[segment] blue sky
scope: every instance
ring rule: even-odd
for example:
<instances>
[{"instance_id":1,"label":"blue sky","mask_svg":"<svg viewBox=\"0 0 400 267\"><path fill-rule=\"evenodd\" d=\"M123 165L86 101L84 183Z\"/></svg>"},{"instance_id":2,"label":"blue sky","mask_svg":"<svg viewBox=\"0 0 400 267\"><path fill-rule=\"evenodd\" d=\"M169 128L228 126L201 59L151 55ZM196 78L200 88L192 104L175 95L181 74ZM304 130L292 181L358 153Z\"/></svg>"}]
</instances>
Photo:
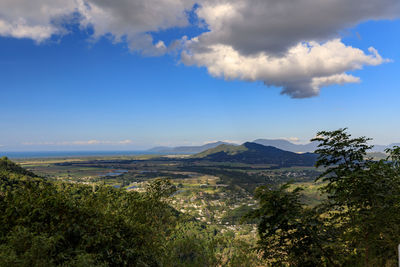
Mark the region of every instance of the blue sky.
<instances>
[{"instance_id":1,"label":"blue sky","mask_svg":"<svg viewBox=\"0 0 400 267\"><path fill-rule=\"evenodd\" d=\"M366 19L350 27L342 27L336 37L346 46L358 48L367 53L370 46L378 50L380 56L391 61L371 66L367 64L358 70L350 69L345 73L361 78L361 83L335 84L321 87L318 94L298 97L292 93L281 95L282 85L288 83L285 77L269 86L265 86L270 80L257 78L253 80L239 75L232 78L224 68L224 75L213 75L210 65L202 62L187 63L180 56L182 49L174 52L143 55L137 47L132 48L127 40L115 40L111 31L111 37L100 34L94 40L93 35L96 29L83 29L72 23L68 24L68 33L53 34L48 38L39 41L33 37L20 37L0 32L0 118L0 151L57 150L128 150L143 149L159 145L189 145L221 140L240 142L263 138L294 138L301 142L306 142L320 130L331 130L347 126L353 135L364 135L374 138L374 143L387 144L400 141L399 105L400 93L400 55L399 51L400 35L400 19L385 19L378 20ZM203 25L191 17L188 25L151 32L153 45L162 40L168 48L174 41L186 35L189 40L213 29ZM266 49L267 53L275 53Z\"/></svg>"}]
</instances>

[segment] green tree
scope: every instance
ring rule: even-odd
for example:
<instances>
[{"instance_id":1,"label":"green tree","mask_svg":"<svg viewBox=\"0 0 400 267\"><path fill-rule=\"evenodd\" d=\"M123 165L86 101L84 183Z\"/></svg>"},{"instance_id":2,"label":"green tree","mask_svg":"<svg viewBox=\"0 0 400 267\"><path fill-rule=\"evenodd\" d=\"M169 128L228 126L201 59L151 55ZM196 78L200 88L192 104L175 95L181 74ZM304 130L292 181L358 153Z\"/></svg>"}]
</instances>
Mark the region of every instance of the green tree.
<instances>
[{"instance_id":1,"label":"green tree","mask_svg":"<svg viewBox=\"0 0 400 267\"><path fill-rule=\"evenodd\" d=\"M159 200L168 198L169 197L177 191L177 190L176 186L172 184L170 180L166 179L157 178L146 185L146 193L148 197Z\"/></svg>"},{"instance_id":2,"label":"green tree","mask_svg":"<svg viewBox=\"0 0 400 267\"><path fill-rule=\"evenodd\" d=\"M287 183L276 189L264 186L258 188L255 196L259 201L259 208L253 212L248 217L260 219L258 227L259 239L259 248L272 265L312 266L393 266L396 262L396 250L400 235L400 147L387 150L388 156L386 160L374 161L366 155L371 146L366 143L371 139L365 137L353 138L343 128L335 131L320 131L312 141L320 142L316 152L319 156L315 166L323 169L322 173L315 182L322 182L321 194L326 196L325 201L313 208L306 207L301 201L300 189L291 190Z\"/></svg>"},{"instance_id":3,"label":"green tree","mask_svg":"<svg viewBox=\"0 0 400 267\"><path fill-rule=\"evenodd\" d=\"M352 265L369 266L382 266L396 262L396 248L398 243L400 220L400 185L399 164L400 148L388 149L389 156L386 160L374 161L366 155L371 146L366 143L371 139L365 137L353 138L343 128L332 132L323 131L318 133L316 138L312 140L320 143L318 149L314 152L320 155L316 165L326 169L317 180L321 180L327 184L321 189L329 198L320 206L327 214L327 223L338 227L340 234L337 239L345 245L344 263Z\"/></svg>"},{"instance_id":4,"label":"green tree","mask_svg":"<svg viewBox=\"0 0 400 267\"><path fill-rule=\"evenodd\" d=\"M104 186L97 187L93 193L93 187L72 184L48 182L43 180L37 180L27 176L23 179L9 178L5 176L1 178L0 197L0 266L54 266L58 265L73 266L160 266L166 252L164 245L167 237L175 227L177 220L176 214L173 209L164 202L136 192L128 192Z\"/></svg>"},{"instance_id":5,"label":"green tree","mask_svg":"<svg viewBox=\"0 0 400 267\"><path fill-rule=\"evenodd\" d=\"M262 186L256 189L255 197L259 202L259 208L245 216L252 219L256 218L259 219L258 228L259 239L258 244L258 250L263 251L263 257L267 259L270 265L277 266L287 265L294 266L319 266L327 264L336 265L333 259L333 251L329 249L326 245L332 238L324 228L317 210L306 207L301 202L301 188L297 188L290 190L290 183L286 183L277 188L271 188L267 186Z\"/></svg>"}]
</instances>

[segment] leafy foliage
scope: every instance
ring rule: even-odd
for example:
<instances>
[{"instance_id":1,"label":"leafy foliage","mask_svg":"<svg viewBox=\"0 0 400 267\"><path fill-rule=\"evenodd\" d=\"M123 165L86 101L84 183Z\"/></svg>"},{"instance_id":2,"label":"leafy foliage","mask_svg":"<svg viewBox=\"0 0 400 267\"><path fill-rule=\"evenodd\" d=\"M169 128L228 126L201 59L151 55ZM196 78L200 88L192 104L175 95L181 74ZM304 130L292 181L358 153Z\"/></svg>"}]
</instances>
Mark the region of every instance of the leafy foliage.
<instances>
[{"instance_id":1,"label":"leafy foliage","mask_svg":"<svg viewBox=\"0 0 400 267\"><path fill-rule=\"evenodd\" d=\"M324 230L317 212L313 209L307 208L300 202L301 194L301 189L296 187L293 191L289 191L290 183L287 183L275 189L264 186L257 188L255 197L260 201L260 207L256 210L248 214L247 218L253 219L256 218L260 220L258 224L258 231L260 239L258 249L262 251L264 256L272 266L282 266L282 264L288 264L291 266L319 266L325 261L330 261L333 265L332 254L334 252L323 247L326 242L331 238Z\"/></svg>"},{"instance_id":2,"label":"leafy foliage","mask_svg":"<svg viewBox=\"0 0 400 267\"><path fill-rule=\"evenodd\" d=\"M0 202L1 225L0 229L1 251L8 251L0 255L0 262L10 261L17 265L24 265L29 266L70 264L86 259L94 264L121 265L133 264L138 265L158 265L165 240L165 234L176 220L170 207L155 199L147 199L137 193L129 193L107 187L99 187L95 189L85 186L65 184L58 185L47 182L40 182L22 181L3 193ZM10 259L9 255L16 257Z\"/></svg>"},{"instance_id":3,"label":"leafy foliage","mask_svg":"<svg viewBox=\"0 0 400 267\"><path fill-rule=\"evenodd\" d=\"M91 186L68 183L57 183L44 180L25 170L7 159L2 159L0 182L0 266L219 266L243 266L248 262L258 262L257 253L251 252L247 243L237 242L230 235L220 234L216 228L202 224L178 212L168 204L168 197L176 191L175 186L165 179L157 179L149 183L144 193L130 192L106 186Z\"/></svg>"},{"instance_id":4,"label":"leafy foliage","mask_svg":"<svg viewBox=\"0 0 400 267\"><path fill-rule=\"evenodd\" d=\"M248 216L261 219L258 228L260 238L259 243L259 248L272 265L288 264L294 266L390 266L396 264L396 250L400 233L400 148L396 147L386 152L390 154L386 160L374 161L367 157L367 152L371 147L366 143L370 140L366 137L354 138L343 129L330 132L324 131L318 133L317 137L311 141L319 141L319 146L316 152L319 156L316 166L326 169L316 181L322 180L324 184L321 189L327 196L325 201L313 208L305 207L301 201L300 189L289 190L288 184L275 189L264 187L257 188L256 198L260 200L260 208Z\"/></svg>"},{"instance_id":5,"label":"leafy foliage","mask_svg":"<svg viewBox=\"0 0 400 267\"><path fill-rule=\"evenodd\" d=\"M6 157L2 157L1 159L0 157L0 175L5 176L5 175L24 176L37 177L35 174L27 170L16 164L10 160Z\"/></svg>"}]
</instances>

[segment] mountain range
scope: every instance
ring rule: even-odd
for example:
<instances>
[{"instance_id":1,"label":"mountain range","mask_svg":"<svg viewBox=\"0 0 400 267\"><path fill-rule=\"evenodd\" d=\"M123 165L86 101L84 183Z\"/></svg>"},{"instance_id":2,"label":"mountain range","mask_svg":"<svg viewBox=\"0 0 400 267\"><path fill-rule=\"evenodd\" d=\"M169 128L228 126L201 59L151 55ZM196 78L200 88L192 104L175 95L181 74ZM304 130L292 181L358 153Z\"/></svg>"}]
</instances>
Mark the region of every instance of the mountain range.
<instances>
[{"instance_id":1,"label":"mountain range","mask_svg":"<svg viewBox=\"0 0 400 267\"><path fill-rule=\"evenodd\" d=\"M393 143L389 145L374 145L374 147L372 149L373 152L385 152L385 150L389 148L390 149L394 147L395 146L400 146L400 143Z\"/></svg>"},{"instance_id":2,"label":"mountain range","mask_svg":"<svg viewBox=\"0 0 400 267\"><path fill-rule=\"evenodd\" d=\"M282 139L258 139L252 142L266 146L271 146L284 150L299 153L310 152L314 152L317 148L318 144L317 142L313 142L306 144L295 144L286 140Z\"/></svg>"},{"instance_id":3,"label":"mountain range","mask_svg":"<svg viewBox=\"0 0 400 267\"><path fill-rule=\"evenodd\" d=\"M148 152L155 153L160 153L164 154L168 153L175 154L194 154L199 153L208 149L217 147L217 146L225 144L229 144L231 143L221 142L223 141L219 141L217 142L209 143L204 145L198 146L187 146L169 147L163 146L155 147L149 150L148 151Z\"/></svg>"},{"instance_id":4,"label":"mountain range","mask_svg":"<svg viewBox=\"0 0 400 267\"><path fill-rule=\"evenodd\" d=\"M283 150L297 153L314 152L317 148L317 142L312 142L305 144L295 144L289 141L282 139L258 139L251 142L258 144L266 146L271 146ZM221 145L228 145L237 146L239 145L225 142L220 141L216 142L210 143L204 145L198 146L183 146L171 147L161 146L153 148L147 151L153 153L170 154L193 154L200 153L206 150L217 147ZM391 148L394 146L400 146L400 143L395 143L388 145L375 145L371 151L372 152L384 152L386 148Z\"/></svg>"}]
</instances>

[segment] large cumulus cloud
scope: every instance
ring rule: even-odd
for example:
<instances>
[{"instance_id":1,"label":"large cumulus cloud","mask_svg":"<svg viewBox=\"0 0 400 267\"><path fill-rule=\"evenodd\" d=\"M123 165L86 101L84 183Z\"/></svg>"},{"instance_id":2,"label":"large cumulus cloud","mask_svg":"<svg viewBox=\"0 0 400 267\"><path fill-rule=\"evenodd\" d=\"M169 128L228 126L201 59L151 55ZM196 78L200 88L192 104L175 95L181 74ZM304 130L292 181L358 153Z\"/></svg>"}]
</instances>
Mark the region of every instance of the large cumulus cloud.
<instances>
[{"instance_id":1,"label":"large cumulus cloud","mask_svg":"<svg viewBox=\"0 0 400 267\"><path fill-rule=\"evenodd\" d=\"M202 5L197 11L198 16L204 20L209 30L197 37L184 42L185 50L182 54L182 59L185 64L192 65L205 66L211 75L231 79L238 79L250 81L262 81L267 85L282 87L281 93L294 98L302 98L315 96L319 94L321 88L331 85L360 82L360 78L345 73L352 70L359 69L366 65L379 65L385 61L374 48L364 51L343 44L339 38L341 31L367 20L392 19L400 16L400 1L396 0L295 0L205 0Z\"/></svg>"},{"instance_id":2,"label":"large cumulus cloud","mask_svg":"<svg viewBox=\"0 0 400 267\"><path fill-rule=\"evenodd\" d=\"M199 38L202 43L209 45L222 44L231 46L242 54L252 54L262 52L273 54L283 53L300 42L309 41L323 42L337 37L340 31L358 24L366 20L395 18L400 15L400 0L394 0L276 0L204 0L201 6L197 11L198 16L204 19L211 31L203 34Z\"/></svg>"},{"instance_id":3,"label":"large cumulus cloud","mask_svg":"<svg viewBox=\"0 0 400 267\"><path fill-rule=\"evenodd\" d=\"M43 41L49 38L54 34L62 34L65 30L56 21L71 15L73 14L77 7L77 3L75 1L67 0L39 0L35 1L21 0L0 0L0 35L9 37L22 38L29 38L39 42Z\"/></svg>"},{"instance_id":4,"label":"large cumulus cloud","mask_svg":"<svg viewBox=\"0 0 400 267\"><path fill-rule=\"evenodd\" d=\"M351 75L345 74L345 71L359 69L364 65L379 65L384 61L374 48L370 48L370 54L366 54L359 49L346 46L338 39L335 39L322 44L315 42L305 43L301 43L293 47L282 57L275 57L263 52L255 55L244 55L230 46L226 45L218 44L207 47L207 49L197 47L200 41L196 39L186 42L190 49L182 53L182 60L187 64L192 65L207 66L209 73L214 76L251 81L261 80L267 85L272 85L282 87L282 94L286 94L295 98L303 98L318 95L320 88L327 85L359 82L358 78Z\"/></svg>"},{"instance_id":5,"label":"large cumulus cloud","mask_svg":"<svg viewBox=\"0 0 400 267\"><path fill-rule=\"evenodd\" d=\"M195 12L201 21L206 25L207 31L192 39L183 38L173 44L174 48L180 49L182 63L189 65L205 66L213 76L250 81L263 81L266 85L282 87L282 93L295 98L309 97L318 95L321 88L329 85L359 82L359 78L352 76L346 72L368 65L379 65L385 61L374 48L364 51L344 44L340 39L340 32L368 20L393 19L400 17L400 0L394 0L212 0L50 0L1 0L0 5L0 35L18 38L30 38L40 43L54 35L60 35L68 33L63 25L73 19L83 28L90 27L94 29L93 39L106 35L115 42L127 42L131 50L140 52L147 55L160 55L170 50L162 40L155 42L151 33L175 27L183 27L189 25L187 13L195 4L199 4Z\"/></svg>"},{"instance_id":6,"label":"large cumulus cloud","mask_svg":"<svg viewBox=\"0 0 400 267\"><path fill-rule=\"evenodd\" d=\"M165 44L161 41L154 43L150 33L174 27L182 27L188 25L187 13L193 6L193 2L188 0L93 0L0 0L0 35L18 38L29 38L41 42L53 36L67 33L64 25L74 19L74 23L79 23L82 28L92 27L94 31L93 38L97 38L106 35L116 42L126 41L131 49L140 51L145 54L152 55L163 54L166 49Z\"/></svg>"},{"instance_id":7,"label":"large cumulus cloud","mask_svg":"<svg viewBox=\"0 0 400 267\"><path fill-rule=\"evenodd\" d=\"M132 50L138 50L147 55L156 55L165 53L167 48L162 40L154 44L152 36L149 32L155 32L175 27L183 27L188 25L187 12L193 7L194 1L190 0L116 0L112 1L108 0L86 0L85 2L81 1L79 10L83 17L82 24L92 26L95 32L95 37L111 34L112 38L116 41L121 41L121 39L125 39Z\"/></svg>"}]
</instances>

